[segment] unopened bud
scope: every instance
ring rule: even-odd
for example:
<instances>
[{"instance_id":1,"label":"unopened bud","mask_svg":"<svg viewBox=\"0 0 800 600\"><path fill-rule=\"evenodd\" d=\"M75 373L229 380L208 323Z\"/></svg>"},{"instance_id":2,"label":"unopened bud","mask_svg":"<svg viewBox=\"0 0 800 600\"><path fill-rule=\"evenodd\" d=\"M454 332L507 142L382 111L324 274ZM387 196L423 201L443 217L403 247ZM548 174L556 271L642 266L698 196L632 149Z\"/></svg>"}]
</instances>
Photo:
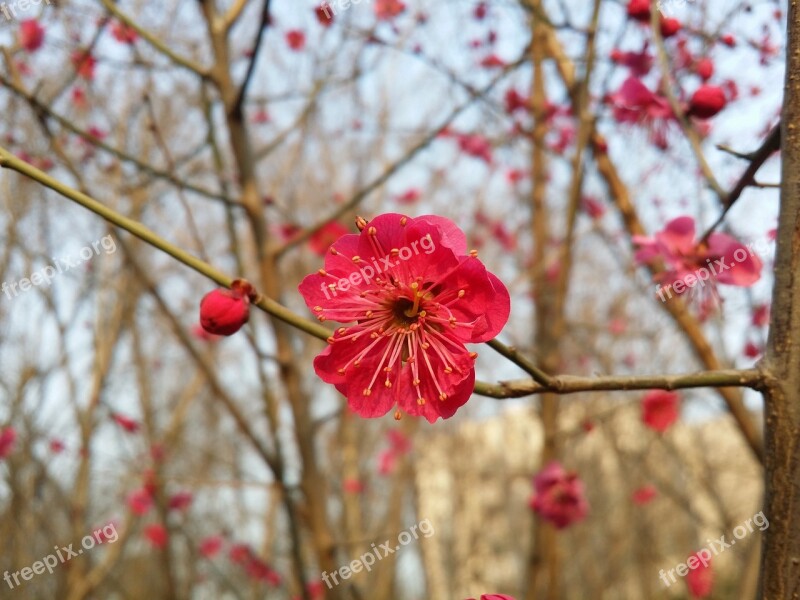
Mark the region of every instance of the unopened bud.
<instances>
[{"instance_id":1,"label":"unopened bud","mask_svg":"<svg viewBox=\"0 0 800 600\"><path fill-rule=\"evenodd\" d=\"M221 288L213 290L204 296L200 304L200 323L204 330L212 334L228 336L237 332L249 320L249 308L250 300L247 288L237 287L230 290Z\"/></svg>"}]
</instances>

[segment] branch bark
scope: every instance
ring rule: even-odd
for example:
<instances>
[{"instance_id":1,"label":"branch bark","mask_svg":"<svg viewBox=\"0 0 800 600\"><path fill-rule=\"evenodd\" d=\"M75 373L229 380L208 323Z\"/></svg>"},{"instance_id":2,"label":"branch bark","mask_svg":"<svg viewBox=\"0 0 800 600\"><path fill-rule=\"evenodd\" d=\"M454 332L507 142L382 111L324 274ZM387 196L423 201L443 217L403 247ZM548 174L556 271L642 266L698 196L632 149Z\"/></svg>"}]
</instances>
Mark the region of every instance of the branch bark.
<instances>
[{"instance_id":1,"label":"branch bark","mask_svg":"<svg viewBox=\"0 0 800 600\"><path fill-rule=\"evenodd\" d=\"M764 533L764 547L762 556L759 597L770 599L800 599L800 133L797 128L800 123L800 15L797 2L789 2L785 92L781 128L782 182L770 334L762 367L765 374L765 511L770 524Z\"/></svg>"}]
</instances>

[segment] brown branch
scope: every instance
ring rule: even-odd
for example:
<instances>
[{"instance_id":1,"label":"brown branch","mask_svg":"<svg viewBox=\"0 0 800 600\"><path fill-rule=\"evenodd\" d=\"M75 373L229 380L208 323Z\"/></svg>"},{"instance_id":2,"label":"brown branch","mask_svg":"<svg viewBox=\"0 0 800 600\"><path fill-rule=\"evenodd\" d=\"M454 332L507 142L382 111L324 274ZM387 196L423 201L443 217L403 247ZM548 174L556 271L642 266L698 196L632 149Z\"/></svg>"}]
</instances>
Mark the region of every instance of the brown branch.
<instances>
[{"instance_id":1,"label":"brown branch","mask_svg":"<svg viewBox=\"0 0 800 600\"><path fill-rule=\"evenodd\" d=\"M762 366L767 380L765 392L765 512L770 525L764 535L758 598L794 600L800 596L800 577L797 572L800 553L800 414L800 275L800 9L797 2L789 2L783 113L781 119L781 165L783 187L781 191L770 329L769 337Z\"/></svg>"},{"instance_id":2,"label":"brown branch","mask_svg":"<svg viewBox=\"0 0 800 600\"><path fill-rule=\"evenodd\" d=\"M501 399L516 398L545 393L564 395L582 392L650 390L654 389L671 390L701 388L719 388L742 387L761 389L765 384L764 375L756 368L743 370L732 369L712 371L703 371L691 374L590 377L563 375L552 377L550 386L544 386L532 380L517 380L501 382L495 385L477 382L475 386L475 394Z\"/></svg>"},{"instance_id":3,"label":"brown branch","mask_svg":"<svg viewBox=\"0 0 800 600\"><path fill-rule=\"evenodd\" d=\"M28 103L36 115L44 115L55 121L62 127L78 136L89 144L106 152L125 162L132 164L143 172L155 178L164 180L174 185L179 189L184 189L213 200L217 200L231 206L239 206L236 201L224 194L220 194L200 187L177 178L171 171L165 171L152 166L101 140L76 126L71 120L55 112L47 105L26 90L18 83L0 73L0 83Z\"/></svg>"},{"instance_id":4,"label":"brown branch","mask_svg":"<svg viewBox=\"0 0 800 600\"><path fill-rule=\"evenodd\" d=\"M237 97L231 109L241 117L243 104L245 100L248 86L251 81L255 70L262 41L270 20L270 10L271 0L264 0L260 22L256 38L252 52L252 56L249 62L245 76L240 86Z\"/></svg>"},{"instance_id":5,"label":"brown branch","mask_svg":"<svg viewBox=\"0 0 800 600\"><path fill-rule=\"evenodd\" d=\"M538 367L529 359L518 352L516 348L503 344L496 339L485 343L491 348L527 372L535 381L546 386L551 384L552 377Z\"/></svg>"},{"instance_id":6,"label":"brown branch","mask_svg":"<svg viewBox=\"0 0 800 600\"><path fill-rule=\"evenodd\" d=\"M728 212L739 198L746 187L756 185L754 177L761 167L772 154L780 149L781 141L781 123L778 123L770 132L762 144L756 151L746 154L735 154L736 156L749 160L750 163L740 178L727 195L721 214L700 240L705 241L723 221Z\"/></svg>"},{"instance_id":7,"label":"brown branch","mask_svg":"<svg viewBox=\"0 0 800 600\"><path fill-rule=\"evenodd\" d=\"M101 0L101 2L106 9L120 21L127 26L135 30L138 35L154 48L154 49L168 58L177 65L182 67L199 76L204 79L210 75L208 69L189 59L182 57L172 50L166 44L140 25L129 16L124 13L110 0Z\"/></svg>"},{"instance_id":8,"label":"brown branch","mask_svg":"<svg viewBox=\"0 0 800 600\"><path fill-rule=\"evenodd\" d=\"M218 19L212 0L201 0L201 9L206 22L214 56L212 79L224 104L231 149L237 167L241 196L241 203L245 210L255 245L255 253L259 269L262 288L268 297L279 299L282 294L282 283L276 258L269 250L269 233L261 205L253 153L249 136L241 110L237 108L240 96L233 82L231 71L227 32L214 26ZM316 487L321 476L315 448L310 415L310 400L304 390L292 337L293 332L285 323L270 316L269 321L274 335L280 378L291 408L302 466L300 485L308 512L308 523L319 567L332 573L336 568L333 534L329 524L325 499L317 494ZM282 498L287 512L294 569L293 578L300 596L305 600L311 600L311 595L305 584L305 558L303 554L302 537L293 501L286 494ZM335 600L341 598L344 590L333 589L330 595Z\"/></svg>"}]
</instances>

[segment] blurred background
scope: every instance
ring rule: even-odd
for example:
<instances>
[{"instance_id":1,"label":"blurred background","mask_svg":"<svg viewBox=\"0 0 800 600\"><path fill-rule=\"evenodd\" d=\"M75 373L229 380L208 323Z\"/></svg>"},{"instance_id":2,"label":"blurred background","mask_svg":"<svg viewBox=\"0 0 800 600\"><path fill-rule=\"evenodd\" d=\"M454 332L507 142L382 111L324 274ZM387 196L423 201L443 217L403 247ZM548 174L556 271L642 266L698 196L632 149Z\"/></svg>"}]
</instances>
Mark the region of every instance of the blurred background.
<instances>
[{"instance_id":1,"label":"blurred background","mask_svg":"<svg viewBox=\"0 0 800 600\"><path fill-rule=\"evenodd\" d=\"M245 277L299 315L312 319L296 285L321 266L330 243L355 229L355 216L442 214L459 224L486 266L508 286L512 299L511 319L499 337L552 373L638 375L753 366L765 344L777 206L778 160L769 158L718 229L755 248L764 270L752 287L718 286L670 303L659 300L653 271L634 259L634 236L652 236L677 216L693 217L699 238L720 214L720 190L731 190L779 117L783 77L784 19L781 3L771 1L661 0L655 36L647 4L612 0L338 0L48 1L16 0L0 4L0 146L74 190L87 194L232 277ZM740 537L733 531L760 511L762 472L747 432L760 429L761 397L750 391L702 389L679 392L679 419L659 432L643 420L642 392L593 392L499 400L475 395L453 418L433 424L412 417L363 419L350 411L343 397L316 377L311 363L325 344L255 309L242 333L227 339L209 335L198 326L198 301L215 283L27 176L3 169L0 180L0 534L3 543L0 598L458 600L495 592L522 598L751 598L758 578L759 527ZM531 509L534 476L553 459L578 476L589 508L586 516L558 530ZM723 535L738 542L716 554L697 581L681 576L667 586L661 575ZM330 586L323 577L415 527L419 534L370 567ZM527 377L522 370L484 346L476 347L478 379L491 383ZM674 117L669 101L691 114L693 93L706 84L724 90L724 107L711 119ZM55 567L34 566L55 553Z\"/></svg>"}]
</instances>

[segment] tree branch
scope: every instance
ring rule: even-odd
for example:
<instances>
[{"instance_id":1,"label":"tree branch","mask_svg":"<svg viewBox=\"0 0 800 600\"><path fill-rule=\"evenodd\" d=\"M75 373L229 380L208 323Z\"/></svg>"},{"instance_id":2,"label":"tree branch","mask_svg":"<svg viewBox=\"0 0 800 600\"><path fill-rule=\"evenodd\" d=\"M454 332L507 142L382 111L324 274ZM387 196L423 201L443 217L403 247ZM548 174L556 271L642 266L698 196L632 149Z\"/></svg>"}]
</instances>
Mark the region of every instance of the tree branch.
<instances>
[{"instance_id":1,"label":"tree branch","mask_svg":"<svg viewBox=\"0 0 800 600\"><path fill-rule=\"evenodd\" d=\"M530 380L517 380L501 382L495 385L476 381L475 394L501 399L521 397L545 393L552 393L564 395L582 392L613 391L628 391L657 389L670 390L713 387L747 387L759 390L764 384L763 374L757 369L705 371L690 374L672 375L661 375L584 377L565 375L551 377L549 386L545 386Z\"/></svg>"},{"instance_id":2,"label":"tree branch","mask_svg":"<svg viewBox=\"0 0 800 600\"><path fill-rule=\"evenodd\" d=\"M155 49L176 64L191 71L204 79L209 76L209 70L201 65L189 59L182 57L173 51L163 42L154 36L146 29L137 24L133 19L124 13L110 0L101 0L104 7L120 21L132 29Z\"/></svg>"},{"instance_id":3,"label":"tree branch","mask_svg":"<svg viewBox=\"0 0 800 600\"><path fill-rule=\"evenodd\" d=\"M494 383L476 381L475 394L498 398L520 397L550 391L561 395L583 391L598 391L644 389L675 389L693 387L759 387L763 381L757 370L738 371L734 370L709 371L687 376L656 376L588 378L565 375L555 377L547 375L513 349L494 339L488 345L539 379L549 382L545 385L537 380ZM165 240L144 225L119 213L85 194L66 185L0 147L0 168L8 168L18 172L57 192L170 256L221 286L230 287L233 280L212 266ZM271 298L260 295L253 304L265 312L296 328L322 340L326 340L331 334L330 330L317 323L301 317Z\"/></svg>"}]
</instances>

